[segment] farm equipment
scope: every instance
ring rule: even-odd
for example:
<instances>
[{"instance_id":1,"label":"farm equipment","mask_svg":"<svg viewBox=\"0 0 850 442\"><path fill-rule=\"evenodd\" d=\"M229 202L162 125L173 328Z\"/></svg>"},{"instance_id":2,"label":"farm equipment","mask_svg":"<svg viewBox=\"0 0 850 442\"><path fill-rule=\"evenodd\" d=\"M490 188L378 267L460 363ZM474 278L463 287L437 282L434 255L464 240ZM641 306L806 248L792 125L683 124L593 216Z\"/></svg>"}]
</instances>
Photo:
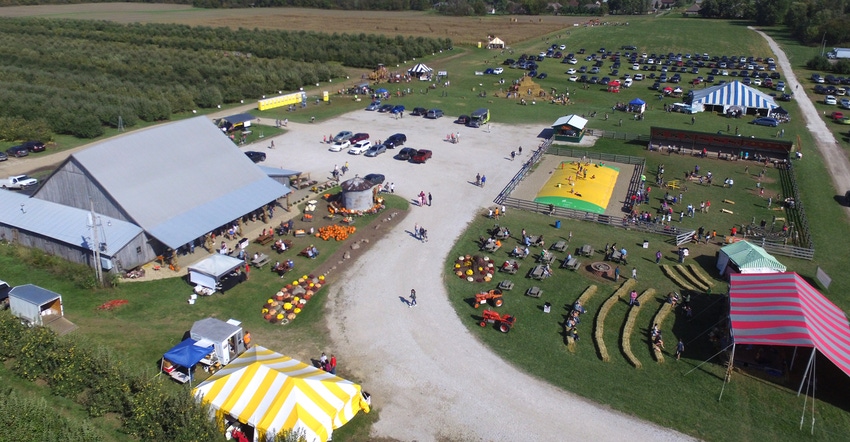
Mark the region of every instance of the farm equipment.
<instances>
[{"instance_id":1,"label":"farm equipment","mask_svg":"<svg viewBox=\"0 0 850 442\"><path fill-rule=\"evenodd\" d=\"M483 315L480 324L481 327L485 327L489 323L498 323L500 332L507 333L514 326L516 319L514 316L506 314L505 315L501 315L495 311L487 309L483 311Z\"/></svg>"},{"instance_id":2,"label":"farm equipment","mask_svg":"<svg viewBox=\"0 0 850 442\"><path fill-rule=\"evenodd\" d=\"M502 295L502 291L498 289L494 289L487 292L482 292L475 295L475 299L474 308L478 308L482 304L486 304L490 303L496 307L501 307L503 303Z\"/></svg>"}]
</instances>

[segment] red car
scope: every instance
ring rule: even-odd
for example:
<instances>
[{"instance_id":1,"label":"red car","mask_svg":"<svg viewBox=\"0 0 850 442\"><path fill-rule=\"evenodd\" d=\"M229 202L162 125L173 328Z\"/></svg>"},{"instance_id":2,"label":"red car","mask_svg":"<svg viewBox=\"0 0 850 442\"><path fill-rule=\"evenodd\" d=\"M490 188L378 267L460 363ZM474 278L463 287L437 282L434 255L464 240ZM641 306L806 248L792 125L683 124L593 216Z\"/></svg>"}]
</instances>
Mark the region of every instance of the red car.
<instances>
[{"instance_id":1,"label":"red car","mask_svg":"<svg viewBox=\"0 0 850 442\"><path fill-rule=\"evenodd\" d=\"M831 117L835 122L844 118L844 116L842 112L834 111L835 112L832 112Z\"/></svg>"},{"instance_id":2,"label":"red car","mask_svg":"<svg viewBox=\"0 0 850 442\"><path fill-rule=\"evenodd\" d=\"M410 161L414 163L424 163L432 157L432 151L428 150L420 149L411 157Z\"/></svg>"},{"instance_id":3,"label":"red car","mask_svg":"<svg viewBox=\"0 0 850 442\"><path fill-rule=\"evenodd\" d=\"M356 133L350 138L349 139L352 145L358 142L358 141L367 140L371 137L368 133Z\"/></svg>"}]
</instances>

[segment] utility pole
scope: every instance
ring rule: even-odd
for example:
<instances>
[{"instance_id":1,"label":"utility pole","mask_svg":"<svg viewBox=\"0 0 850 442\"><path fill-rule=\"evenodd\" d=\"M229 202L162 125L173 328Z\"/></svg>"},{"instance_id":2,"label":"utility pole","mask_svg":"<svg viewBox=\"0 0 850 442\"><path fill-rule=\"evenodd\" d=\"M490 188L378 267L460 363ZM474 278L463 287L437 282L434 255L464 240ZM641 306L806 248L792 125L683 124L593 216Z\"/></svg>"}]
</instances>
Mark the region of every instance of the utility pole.
<instances>
[{"instance_id":1,"label":"utility pole","mask_svg":"<svg viewBox=\"0 0 850 442\"><path fill-rule=\"evenodd\" d=\"M825 31L822 38L822 51L821 56L824 56L825 50L825 41L826 31Z\"/></svg>"},{"instance_id":2,"label":"utility pole","mask_svg":"<svg viewBox=\"0 0 850 442\"><path fill-rule=\"evenodd\" d=\"M94 210L93 201L90 201L91 207L91 211L89 215L89 226L92 230L92 247L95 271L96 277L98 282L102 287L103 283L103 279L100 252L100 243L98 235L98 229L100 222L96 215Z\"/></svg>"}]
</instances>

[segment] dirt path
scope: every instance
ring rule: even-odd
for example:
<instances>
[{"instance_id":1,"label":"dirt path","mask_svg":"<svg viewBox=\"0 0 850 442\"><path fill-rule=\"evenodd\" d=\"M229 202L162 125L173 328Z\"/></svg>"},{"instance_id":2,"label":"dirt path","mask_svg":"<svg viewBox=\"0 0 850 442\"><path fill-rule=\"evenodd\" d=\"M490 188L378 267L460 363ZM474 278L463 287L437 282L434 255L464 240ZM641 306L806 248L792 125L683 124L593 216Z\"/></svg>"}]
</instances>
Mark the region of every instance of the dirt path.
<instances>
[{"instance_id":1,"label":"dirt path","mask_svg":"<svg viewBox=\"0 0 850 442\"><path fill-rule=\"evenodd\" d=\"M776 55L778 63L786 76L785 80L789 89L795 92L794 96L798 103L807 124L807 128L814 138L816 143L816 147L823 157L835 188L835 195L844 195L850 188L850 161L843 149L826 125L808 95L804 93L799 93L801 85L794 73L791 65L785 53L773 39L762 31L749 27L767 40L771 48ZM845 213L850 217L850 207L845 207Z\"/></svg>"}]
</instances>

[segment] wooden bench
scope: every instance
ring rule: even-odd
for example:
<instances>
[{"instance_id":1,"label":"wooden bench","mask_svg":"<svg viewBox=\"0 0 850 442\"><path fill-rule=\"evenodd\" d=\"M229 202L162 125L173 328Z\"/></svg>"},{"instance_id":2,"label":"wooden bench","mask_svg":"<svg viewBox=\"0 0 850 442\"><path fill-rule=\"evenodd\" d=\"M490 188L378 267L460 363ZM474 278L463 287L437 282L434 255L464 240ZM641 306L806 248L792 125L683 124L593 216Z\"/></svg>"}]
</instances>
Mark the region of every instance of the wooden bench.
<instances>
[{"instance_id":1,"label":"wooden bench","mask_svg":"<svg viewBox=\"0 0 850 442\"><path fill-rule=\"evenodd\" d=\"M542 296L543 290L536 286L532 286L534 287L530 287L526 292L526 295L532 297L536 298L540 298Z\"/></svg>"},{"instance_id":2,"label":"wooden bench","mask_svg":"<svg viewBox=\"0 0 850 442\"><path fill-rule=\"evenodd\" d=\"M251 264L256 268L261 268L266 264L270 262L270 258L268 255L264 254L259 254L256 258L252 259Z\"/></svg>"},{"instance_id":3,"label":"wooden bench","mask_svg":"<svg viewBox=\"0 0 850 442\"><path fill-rule=\"evenodd\" d=\"M275 238L274 233L267 233L269 234L259 236L255 239L255 243L261 244L262 245L266 245L274 241Z\"/></svg>"},{"instance_id":4,"label":"wooden bench","mask_svg":"<svg viewBox=\"0 0 850 442\"><path fill-rule=\"evenodd\" d=\"M484 251L492 253L497 251L501 246L494 243L490 243L492 244L486 244L483 248Z\"/></svg>"}]
</instances>

